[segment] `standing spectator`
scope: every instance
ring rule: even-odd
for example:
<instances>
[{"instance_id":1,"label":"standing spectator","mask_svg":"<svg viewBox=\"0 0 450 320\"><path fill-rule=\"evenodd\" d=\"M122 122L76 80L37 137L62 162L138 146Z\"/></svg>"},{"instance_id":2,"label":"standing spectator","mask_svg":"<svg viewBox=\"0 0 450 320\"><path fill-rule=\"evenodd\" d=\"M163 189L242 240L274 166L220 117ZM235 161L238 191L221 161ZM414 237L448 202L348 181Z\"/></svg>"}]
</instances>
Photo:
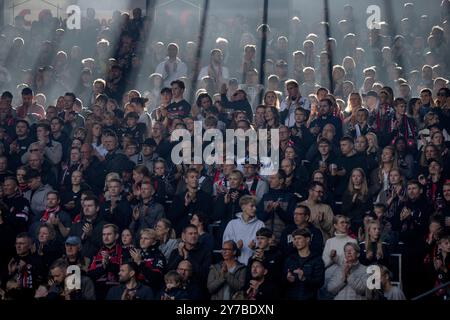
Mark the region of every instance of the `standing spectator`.
<instances>
[{"instance_id":1,"label":"standing spectator","mask_svg":"<svg viewBox=\"0 0 450 320\"><path fill-rule=\"evenodd\" d=\"M222 255L223 261L211 266L208 276L207 286L213 300L230 300L233 298L234 294L241 290L244 285L246 272L245 265L237 261L240 251L235 241L230 240L224 242L222 245Z\"/></svg>"},{"instance_id":2,"label":"standing spectator","mask_svg":"<svg viewBox=\"0 0 450 320\"><path fill-rule=\"evenodd\" d=\"M165 271L166 264L166 260L163 254L158 248L157 235L155 230L146 228L141 230L140 235L139 243L140 250L134 248L130 250L131 257L138 267L139 275L137 279L141 281L146 285L150 287L154 292L158 292L163 289L163 275Z\"/></svg>"},{"instance_id":3,"label":"standing spectator","mask_svg":"<svg viewBox=\"0 0 450 320\"><path fill-rule=\"evenodd\" d=\"M310 185L308 199L299 204L306 206L310 209L311 214L310 218L310 222L317 228L321 230L324 240L328 239L332 236L333 218L333 212L330 206L326 204L322 203L322 198L324 194L325 189L323 184L319 182L312 182Z\"/></svg>"},{"instance_id":4,"label":"standing spectator","mask_svg":"<svg viewBox=\"0 0 450 320\"><path fill-rule=\"evenodd\" d=\"M345 263L336 270L327 286L329 292L336 295L334 300L365 300L365 294L367 286L366 282L368 277L366 273L366 268L359 263L358 259L360 250L358 245L354 243L348 243L344 246L345 258Z\"/></svg>"},{"instance_id":5,"label":"standing spectator","mask_svg":"<svg viewBox=\"0 0 450 320\"><path fill-rule=\"evenodd\" d=\"M139 234L142 229L149 228L154 228L159 220L164 217L164 209L162 205L156 202L154 197L155 191L153 185L149 182L141 182L138 186L139 191L140 195L139 204L133 208L132 221L130 225L130 229L136 234Z\"/></svg>"},{"instance_id":6,"label":"standing spectator","mask_svg":"<svg viewBox=\"0 0 450 320\"><path fill-rule=\"evenodd\" d=\"M137 277L139 273L137 265L133 262L125 262L120 265L119 273L118 271L120 285L115 286L110 288L106 296L106 300L154 300L155 296L152 290L148 287L138 282Z\"/></svg>"},{"instance_id":7,"label":"standing spectator","mask_svg":"<svg viewBox=\"0 0 450 320\"><path fill-rule=\"evenodd\" d=\"M179 244L177 250L172 251L172 252L167 265L168 270L174 270L182 260L188 260L192 266L192 274L197 283L203 283L206 281L207 275L211 261L211 252L208 251L206 247L198 243L198 229L193 225L189 225L184 228L182 235L182 240Z\"/></svg>"},{"instance_id":8,"label":"standing spectator","mask_svg":"<svg viewBox=\"0 0 450 320\"><path fill-rule=\"evenodd\" d=\"M310 248L311 234L308 229L297 229L292 234L294 246L297 251L288 257L284 266L283 275L285 275L287 282L287 291L286 295L288 299L303 300L316 300L319 289L323 284L325 271L324 264L320 256L311 253Z\"/></svg>"},{"instance_id":9,"label":"standing spectator","mask_svg":"<svg viewBox=\"0 0 450 320\"><path fill-rule=\"evenodd\" d=\"M119 228L119 232L120 232L129 226L131 222L132 218L132 208L123 194L123 185L121 180L117 179L112 179L107 182L108 194L109 199L101 206L101 210L102 218L107 222L115 224Z\"/></svg>"},{"instance_id":10,"label":"standing spectator","mask_svg":"<svg viewBox=\"0 0 450 320\"><path fill-rule=\"evenodd\" d=\"M122 249L121 245L117 241L119 237L119 231L118 227L112 224L104 224L102 231L102 246L98 252L93 258L88 274L95 282L95 287L98 300L104 300L109 290L119 282L119 271L123 260Z\"/></svg>"},{"instance_id":11,"label":"standing spectator","mask_svg":"<svg viewBox=\"0 0 450 320\"><path fill-rule=\"evenodd\" d=\"M76 236L80 238L82 242L82 248L81 253L83 257L91 258L96 254L102 245L102 233L103 227L106 223L99 214L99 203L98 198L92 195L93 196L87 196L82 202L82 208L83 210L81 220L77 223L73 224L69 236Z\"/></svg>"},{"instance_id":12,"label":"standing spectator","mask_svg":"<svg viewBox=\"0 0 450 320\"><path fill-rule=\"evenodd\" d=\"M223 236L223 242L230 240L236 241L238 247L241 251L241 255L238 259L239 263L247 264L249 259L252 255L255 247L256 233L260 228L264 227L264 223L256 218L256 201L254 197L250 196L243 196L239 201L242 212L237 214L237 218L230 221L226 227Z\"/></svg>"},{"instance_id":13,"label":"standing spectator","mask_svg":"<svg viewBox=\"0 0 450 320\"><path fill-rule=\"evenodd\" d=\"M47 294L46 299L51 300L95 300L96 298L94 285L91 279L85 275L81 274L80 283L80 289L70 289L66 288L67 269L69 265L66 260L62 259L58 259L49 267L51 278L53 281L53 283L49 289Z\"/></svg>"},{"instance_id":14,"label":"standing spectator","mask_svg":"<svg viewBox=\"0 0 450 320\"><path fill-rule=\"evenodd\" d=\"M287 192L284 187L286 176L283 170L277 170L279 171L269 177L269 191L262 198L258 205L257 214L258 219L264 222L266 226L274 232L276 242L278 242L284 228L288 225L293 223L293 214L295 202L293 195Z\"/></svg>"},{"instance_id":15,"label":"standing spectator","mask_svg":"<svg viewBox=\"0 0 450 320\"><path fill-rule=\"evenodd\" d=\"M187 68L186 64L177 57L179 52L179 46L175 43L170 43L167 47L167 56L165 60L159 63L154 72L161 74L164 82L164 86L168 87L174 81L182 77L187 77Z\"/></svg>"},{"instance_id":16,"label":"standing spectator","mask_svg":"<svg viewBox=\"0 0 450 320\"><path fill-rule=\"evenodd\" d=\"M311 212L309 207L298 203L294 211L294 225L287 226L284 230L281 236L280 241L280 248L284 255L287 256L290 254L294 253L295 249L293 246L293 241L292 232L298 229L308 229L311 234L311 238L310 249L313 254L319 254L323 253L324 241L321 230L315 227L310 221Z\"/></svg>"}]
</instances>

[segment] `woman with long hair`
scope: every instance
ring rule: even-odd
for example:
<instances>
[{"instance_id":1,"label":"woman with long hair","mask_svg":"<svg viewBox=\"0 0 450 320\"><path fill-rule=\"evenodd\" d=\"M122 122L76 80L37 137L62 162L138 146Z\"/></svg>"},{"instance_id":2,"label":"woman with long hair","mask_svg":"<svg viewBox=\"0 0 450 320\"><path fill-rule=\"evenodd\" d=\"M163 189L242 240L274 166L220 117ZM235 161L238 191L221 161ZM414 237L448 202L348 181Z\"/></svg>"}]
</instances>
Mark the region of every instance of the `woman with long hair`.
<instances>
[{"instance_id":1,"label":"woman with long hair","mask_svg":"<svg viewBox=\"0 0 450 320\"><path fill-rule=\"evenodd\" d=\"M172 225L171 221L165 218L160 218L155 226L155 229L159 243L159 250L165 255L167 262L173 250L176 250L178 246L178 239L176 239L176 233Z\"/></svg>"},{"instance_id":2,"label":"woman with long hair","mask_svg":"<svg viewBox=\"0 0 450 320\"><path fill-rule=\"evenodd\" d=\"M379 163L380 155L380 148L378 144L378 139L376 134L372 132L370 132L366 134L368 145L366 152L368 158L372 159L377 163Z\"/></svg>"},{"instance_id":3,"label":"woman with long hair","mask_svg":"<svg viewBox=\"0 0 450 320\"><path fill-rule=\"evenodd\" d=\"M378 196L376 202L384 204L386 207L385 217L390 220L394 215L402 204L406 196L405 179L398 168L394 168L389 171L389 185L388 189L381 191Z\"/></svg>"},{"instance_id":4,"label":"woman with long hair","mask_svg":"<svg viewBox=\"0 0 450 320\"><path fill-rule=\"evenodd\" d=\"M422 100L419 98L413 98L408 101L407 112L407 114L410 118L414 120L415 122L416 127L420 130L424 127L424 123L422 115L421 116L420 111L422 107Z\"/></svg>"},{"instance_id":5,"label":"woman with long hair","mask_svg":"<svg viewBox=\"0 0 450 320\"><path fill-rule=\"evenodd\" d=\"M268 129L276 129L279 127L280 123L279 113L277 108L275 107L266 107L265 113L266 127Z\"/></svg>"},{"instance_id":6,"label":"woman with long hair","mask_svg":"<svg viewBox=\"0 0 450 320\"><path fill-rule=\"evenodd\" d=\"M387 190L389 186L389 178L388 180L390 170L397 167L397 163L395 157L395 149L391 146L387 146L382 151L380 159L378 168L371 171L370 178L369 192L372 197L375 197L379 192L383 190Z\"/></svg>"},{"instance_id":7,"label":"woman with long hair","mask_svg":"<svg viewBox=\"0 0 450 320\"><path fill-rule=\"evenodd\" d=\"M428 169L429 163L433 159L437 160L442 163L442 159L440 155L438 147L433 144L429 143L423 149L420 156L419 161L419 165L418 176L422 175L426 176L425 177L429 175Z\"/></svg>"},{"instance_id":8,"label":"woman with long hair","mask_svg":"<svg viewBox=\"0 0 450 320\"><path fill-rule=\"evenodd\" d=\"M354 233L357 233L358 229L362 224L364 215L372 210L372 198L369 194L366 177L363 169L359 168L353 169L349 180L347 189L344 193L342 200L342 213L350 218L351 222L351 228Z\"/></svg>"},{"instance_id":9,"label":"woman with long hair","mask_svg":"<svg viewBox=\"0 0 450 320\"><path fill-rule=\"evenodd\" d=\"M278 111L280 107L280 103L279 98L276 92L271 90L267 91L266 91L263 98L263 104L268 107L275 107Z\"/></svg>"},{"instance_id":10,"label":"woman with long hair","mask_svg":"<svg viewBox=\"0 0 450 320\"><path fill-rule=\"evenodd\" d=\"M359 244L361 253L359 257L360 263L366 266L375 264L380 265L380 264L389 267L389 256L388 247L386 243L381 240L381 229L380 225L378 221L371 221L368 225L365 231L365 237L364 241Z\"/></svg>"}]
</instances>

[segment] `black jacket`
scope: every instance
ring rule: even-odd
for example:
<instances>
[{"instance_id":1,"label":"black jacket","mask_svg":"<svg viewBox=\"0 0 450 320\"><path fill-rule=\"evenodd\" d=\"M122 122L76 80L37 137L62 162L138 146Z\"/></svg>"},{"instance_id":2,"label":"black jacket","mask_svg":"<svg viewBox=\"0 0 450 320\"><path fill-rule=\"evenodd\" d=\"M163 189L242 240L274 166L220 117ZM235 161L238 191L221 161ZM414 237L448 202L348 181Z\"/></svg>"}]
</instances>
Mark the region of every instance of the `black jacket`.
<instances>
[{"instance_id":1,"label":"black jacket","mask_svg":"<svg viewBox=\"0 0 450 320\"><path fill-rule=\"evenodd\" d=\"M93 227L93 231L91 236L83 240L82 241L82 247L81 252L82 256L90 258L96 255L98 251L101 247L103 242L102 241L102 234L103 226L107 223L98 216L92 223ZM79 223L73 224L69 236L77 236L81 238L83 232L82 227L83 229L84 224L89 223L84 216Z\"/></svg>"},{"instance_id":2,"label":"black jacket","mask_svg":"<svg viewBox=\"0 0 450 320\"><path fill-rule=\"evenodd\" d=\"M115 208L111 211L111 200L106 201L105 203L101 205L100 211L103 219L104 220L109 223L112 223L119 227L120 232L125 229L129 227L132 218L132 209L130 205L123 195L117 203Z\"/></svg>"},{"instance_id":3,"label":"black jacket","mask_svg":"<svg viewBox=\"0 0 450 320\"><path fill-rule=\"evenodd\" d=\"M155 300L155 297L154 293L151 288L141 284L138 284L136 288L135 287L135 292L133 300ZM106 300L122 300L122 296L126 288L126 286L122 284L121 285L115 286L110 289L106 297Z\"/></svg>"},{"instance_id":4,"label":"black jacket","mask_svg":"<svg viewBox=\"0 0 450 320\"><path fill-rule=\"evenodd\" d=\"M292 300L316 300L318 291L322 286L324 282L324 278L325 270L324 263L320 255L314 255L311 253L307 258L300 257L298 253L295 253L288 257L284 265L283 278L286 279L289 270L292 272L298 268L303 270L305 279L303 281L298 279L297 275L294 274L295 280L292 284L285 279L287 287L286 298Z\"/></svg>"},{"instance_id":5,"label":"black jacket","mask_svg":"<svg viewBox=\"0 0 450 320\"><path fill-rule=\"evenodd\" d=\"M186 227L190 222L192 215L195 211L200 211L206 214L210 213L213 206L212 197L201 190L198 190L196 197L196 201L190 203L186 208L185 203L185 198L186 192L179 194L174 197L173 202L171 208L167 213L167 217L174 225L177 235L180 235L184 227Z\"/></svg>"},{"instance_id":6,"label":"black jacket","mask_svg":"<svg viewBox=\"0 0 450 320\"><path fill-rule=\"evenodd\" d=\"M293 247L293 243L292 232L298 228L296 225L288 225L283 231L281 235L279 245L280 249L285 257L295 253L296 249ZM308 222L308 227L307 227L311 234L310 250L313 254L320 255L322 254L324 246L324 242L323 237L321 230L316 227L312 224Z\"/></svg>"},{"instance_id":7,"label":"black jacket","mask_svg":"<svg viewBox=\"0 0 450 320\"><path fill-rule=\"evenodd\" d=\"M150 287L154 292L159 292L163 288L164 282L164 274L166 267L166 258L158 248L159 244L151 247L146 250L141 252L142 261L139 265L139 273L138 280L142 281L146 285Z\"/></svg>"},{"instance_id":8,"label":"black jacket","mask_svg":"<svg viewBox=\"0 0 450 320\"><path fill-rule=\"evenodd\" d=\"M206 246L202 245L198 243L194 248L189 251L187 259L192 265L192 272L193 270L192 278L197 282L201 283L205 283L209 272L209 268L211 264L211 253ZM179 254L179 250L175 249L172 252L168 261L167 270L176 270L178 265L185 258Z\"/></svg>"}]
</instances>

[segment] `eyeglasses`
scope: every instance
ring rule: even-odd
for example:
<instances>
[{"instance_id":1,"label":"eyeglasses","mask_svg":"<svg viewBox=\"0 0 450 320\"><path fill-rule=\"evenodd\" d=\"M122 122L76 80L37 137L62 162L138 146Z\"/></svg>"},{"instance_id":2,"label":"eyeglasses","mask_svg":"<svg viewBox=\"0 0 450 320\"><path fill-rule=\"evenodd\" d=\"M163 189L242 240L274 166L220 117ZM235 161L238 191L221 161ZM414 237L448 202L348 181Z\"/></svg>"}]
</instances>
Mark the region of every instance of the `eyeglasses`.
<instances>
[{"instance_id":1,"label":"eyeglasses","mask_svg":"<svg viewBox=\"0 0 450 320\"><path fill-rule=\"evenodd\" d=\"M222 251L231 251L234 249L228 248L222 248Z\"/></svg>"},{"instance_id":2,"label":"eyeglasses","mask_svg":"<svg viewBox=\"0 0 450 320\"><path fill-rule=\"evenodd\" d=\"M38 149L30 149L30 152L37 152L40 150Z\"/></svg>"},{"instance_id":3,"label":"eyeglasses","mask_svg":"<svg viewBox=\"0 0 450 320\"><path fill-rule=\"evenodd\" d=\"M446 96L446 93L444 92L440 92L442 93L438 93L437 96Z\"/></svg>"}]
</instances>

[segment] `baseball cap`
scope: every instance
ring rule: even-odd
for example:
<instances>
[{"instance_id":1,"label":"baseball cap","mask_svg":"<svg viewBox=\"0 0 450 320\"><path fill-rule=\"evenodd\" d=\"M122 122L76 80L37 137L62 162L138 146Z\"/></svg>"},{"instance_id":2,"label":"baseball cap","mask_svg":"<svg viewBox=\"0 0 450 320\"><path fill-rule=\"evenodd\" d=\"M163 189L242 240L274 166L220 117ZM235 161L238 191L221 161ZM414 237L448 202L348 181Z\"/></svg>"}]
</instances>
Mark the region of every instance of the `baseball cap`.
<instances>
[{"instance_id":1,"label":"baseball cap","mask_svg":"<svg viewBox=\"0 0 450 320\"><path fill-rule=\"evenodd\" d=\"M74 246L81 245L81 239L77 236L71 236L69 237L68 237L65 243L67 245L72 245Z\"/></svg>"}]
</instances>

